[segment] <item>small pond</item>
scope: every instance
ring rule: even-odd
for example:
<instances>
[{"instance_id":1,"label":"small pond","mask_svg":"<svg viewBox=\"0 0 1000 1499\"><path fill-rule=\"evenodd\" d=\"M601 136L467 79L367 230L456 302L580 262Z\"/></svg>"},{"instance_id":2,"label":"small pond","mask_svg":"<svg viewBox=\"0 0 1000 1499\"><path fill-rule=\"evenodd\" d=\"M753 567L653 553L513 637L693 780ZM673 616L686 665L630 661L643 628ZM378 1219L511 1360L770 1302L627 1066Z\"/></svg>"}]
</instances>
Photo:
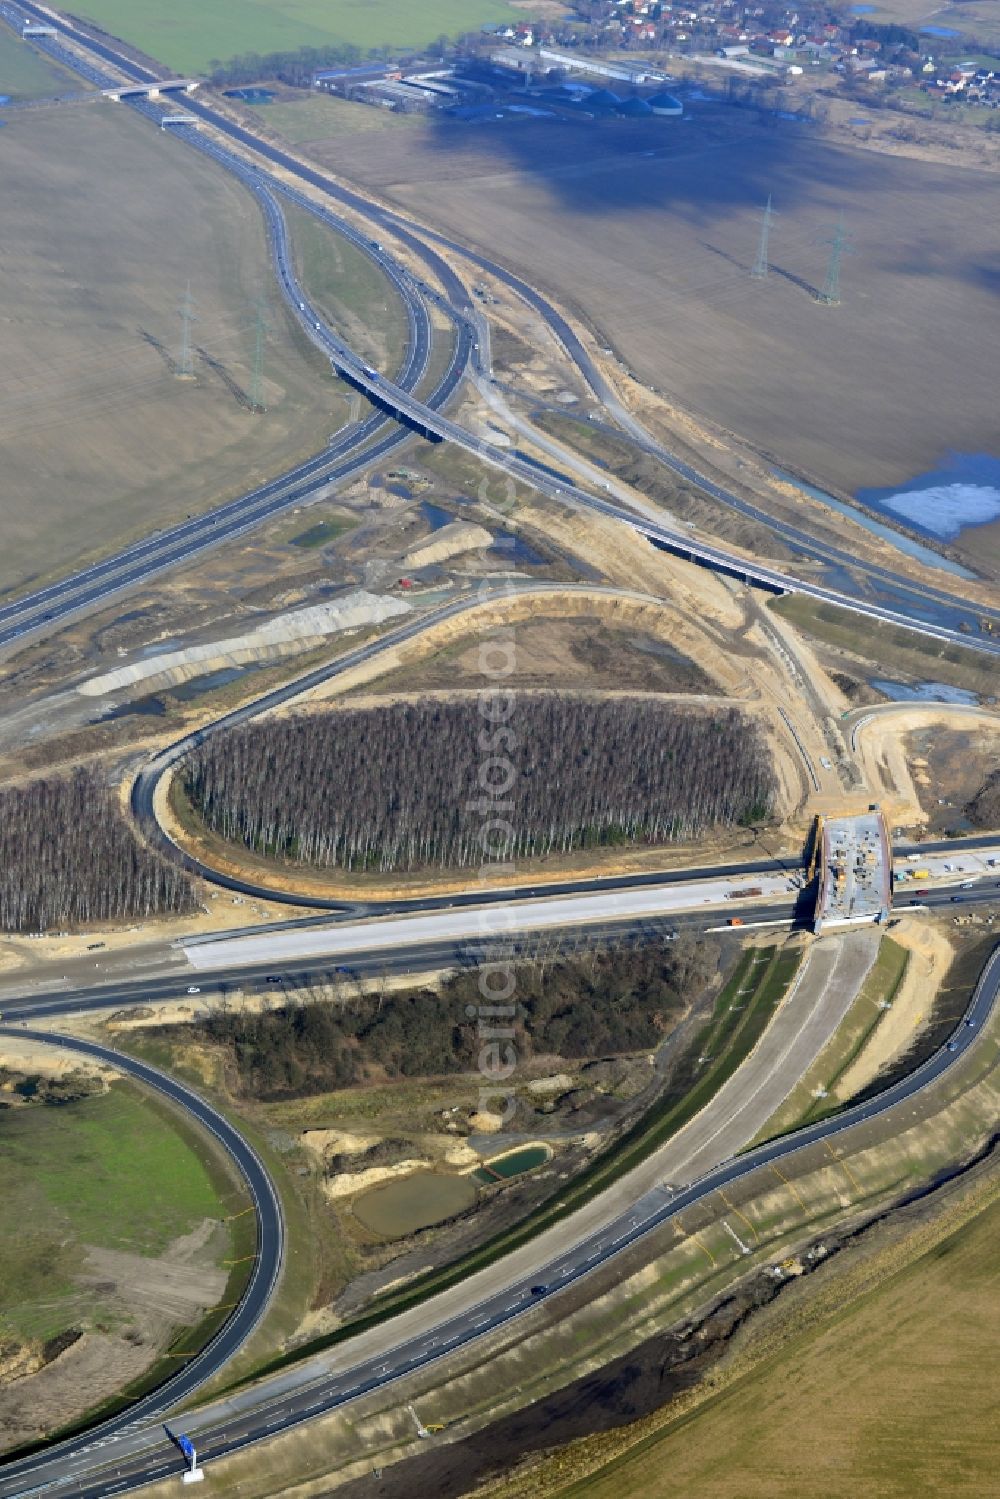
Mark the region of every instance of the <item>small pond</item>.
<instances>
[{"instance_id":1,"label":"small pond","mask_svg":"<svg viewBox=\"0 0 1000 1499\"><path fill-rule=\"evenodd\" d=\"M857 507L841 501L821 490L776 468L770 471L778 478L825 504L854 521L872 534L886 540L906 554L928 565L966 579L976 576L967 569L914 539L879 522ZM874 491L862 491L857 498L864 498L866 503L873 503L866 497Z\"/></svg>"},{"instance_id":2,"label":"small pond","mask_svg":"<svg viewBox=\"0 0 1000 1499\"><path fill-rule=\"evenodd\" d=\"M965 706L977 706L980 700L975 692L948 684L931 681L905 683L888 679L873 678L868 681L873 688L883 693L893 701L921 703L943 703Z\"/></svg>"},{"instance_id":3,"label":"small pond","mask_svg":"<svg viewBox=\"0 0 1000 1499\"><path fill-rule=\"evenodd\" d=\"M454 514L430 501L424 500L419 503L418 509L421 516L428 524L432 531L436 531L457 519Z\"/></svg>"},{"instance_id":4,"label":"small pond","mask_svg":"<svg viewBox=\"0 0 1000 1499\"><path fill-rule=\"evenodd\" d=\"M920 475L902 486L858 490L857 497L861 502L891 515L920 531L939 540L952 540L967 528L986 524L1000 519L1000 458L984 453L952 453L940 468Z\"/></svg>"},{"instance_id":5,"label":"small pond","mask_svg":"<svg viewBox=\"0 0 1000 1499\"><path fill-rule=\"evenodd\" d=\"M445 1220L472 1207L478 1199L478 1188L471 1176L441 1174L430 1171L420 1171L409 1176L393 1180L362 1193L352 1204L353 1213L365 1227L385 1239L396 1239Z\"/></svg>"},{"instance_id":6,"label":"small pond","mask_svg":"<svg viewBox=\"0 0 1000 1499\"><path fill-rule=\"evenodd\" d=\"M507 532L496 532L492 546L484 554L486 559L493 564L512 566L538 566L545 565L546 559L520 537Z\"/></svg>"},{"instance_id":7,"label":"small pond","mask_svg":"<svg viewBox=\"0 0 1000 1499\"><path fill-rule=\"evenodd\" d=\"M250 673L259 669L257 666L250 664L242 667L225 667L191 679L179 685L166 689L172 696L181 701L188 701L208 692L224 687Z\"/></svg>"},{"instance_id":8,"label":"small pond","mask_svg":"<svg viewBox=\"0 0 1000 1499\"><path fill-rule=\"evenodd\" d=\"M249 104L267 104L275 98L275 91L257 87L246 87L232 90L225 91L225 97L235 98Z\"/></svg>"},{"instance_id":9,"label":"small pond","mask_svg":"<svg viewBox=\"0 0 1000 1499\"><path fill-rule=\"evenodd\" d=\"M473 1179L485 1185L508 1180L516 1176L535 1169L550 1160L552 1153L549 1147L540 1143L525 1146L492 1159L472 1173Z\"/></svg>"},{"instance_id":10,"label":"small pond","mask_svg":"<svg viewBox=\"0 0 1000 1499\"><path fill-rule=\"evenodd\" d=\"M102 723L116 721L130 716L147 717L163 717L166 712L166 705L160 697L148 696L134 701L124 703L91 720L92 723Z\"/></svg>"}]
</instances>

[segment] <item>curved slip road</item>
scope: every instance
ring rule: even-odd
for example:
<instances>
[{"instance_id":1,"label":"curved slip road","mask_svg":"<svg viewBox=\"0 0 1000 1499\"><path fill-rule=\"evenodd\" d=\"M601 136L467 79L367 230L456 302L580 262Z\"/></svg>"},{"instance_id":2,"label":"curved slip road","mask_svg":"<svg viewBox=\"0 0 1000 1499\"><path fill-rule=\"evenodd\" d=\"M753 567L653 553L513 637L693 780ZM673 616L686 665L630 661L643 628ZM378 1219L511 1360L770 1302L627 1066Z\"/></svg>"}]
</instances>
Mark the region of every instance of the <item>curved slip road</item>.
<instances>
[{"instance_id":1,"label":"curved slip road","mask_svg":"<svg viewBox=\"0 0 1000 1499\"><path fill-rule=\"evenodd\" d=\"M1000 644L976 633L981 618L1000 620L1000 608L973 604L932 585L920 584L876 565L852 560L852 564L885 586L898 608L869 603L833 589L805 582L665 527L638 520L634 512L599 499L517 456L503 455L484 440L476 439L458 424L444 420L426 404L413 399L395 383L376 375L337 339L318 329L321 336L312 340L329 354L340 372L375 402L425 434L448 438L493 465L552 496L561 496L627 523L654 544L687 559L773 591L800 593L876 620L911 628L937 639L1000 656ZM415 228L410 222L313 169L190 96L184 107L224 134L366 218L379 230L387 231L428 264L450 289L457 285L454 306L467 309L462 324L474 348L477 337L467 292L449 266L426 242L428 238L495 275L539 312L600 400L637 440L652 444L663 461L725 505L740 509L745 502L663 450L622 406L565 319L540 293L504 268L443 235ZM159 76L108 44L74 27L54 12L21 0L19 10L53 25L79 45L138 82L156 82ZM932 616L944 609L971 634L935 623ZM809 538L810 551L820 556L823 544ZM764 523L774 526L772 517L754 509ZM372 243L375 252L389 260L380 244Z\"/></svg>"},{"instance_id":2,"label":"curved slip road","mask_svg":"<svg viewBox=\"0 0 1000 1499\"><path fill-rule=\"evenodd\" d=\"M0 1033L63 1050L112 1065L117 1070L168 1098L210 1134L235 1166L250 1195L256 1220L257 1238L252 1272L235 1308L205 1346L174 1375L87 1434L50 1447L44 1454L10 1465L10 1472L27 1475L56 1459L73 1471L78 1460L87 1467L96 1437L103 1445L137 1422L151 1419L187 1398L233 1358L254 1331L267 1308L281 1272L285 1240L283 1216L275 1188L259 1156L231 1123L196 1092L150 1065L110 1048L90 1041L21 1027L1 1026ZM0 1482L5 1482L6 1469L0 1465Z\"/></svg>"},{"instance_id":3,"label":"curved slip road","mask_svg":"<svg viewBox=\"0 0 1000 1499\"><path fill-rule=\"evenodd\" d=\"M0 649L46 633L132 587L243 534L282 511L312 499L320 489L360 473L407 441L409 430L390 423L386 413L377 407L368 417L345 428L324 451L244 496L163 532L152 535L91 566L0 607ZM352 224L288 185L265 176L231 152L184 126L173 132L238 178L254 194L263 212L278 283L297 321L311 337L323 319L302 292L292 271L286 228L274 194L282 195L350 241L380 268L401 298L408 320L407 350L395 380L406 390L415 389L426 374L434 341L426 304L434 300L455 322L456 335L449 364L426 400L430 408L445 404L457 389L474 354L475 332L446 300L422 287L392 259L381 252ZM159 111L139 99L128 106L158 123ZM14 8L3 4L0 14L13 23ZM454 287L465 290L452 272ZM99 83L113 81L96 74Z\"/></svg>"},{"instance_id":4,"label":"curved slip road","mask_svg":"<svg viewBox=\"0 0 1000 1499\"><path fill-rule=\"evenodd\" d=\"M203 1462L234 1452L382 1388L483 1337L547 1301L687 1209L764 1167L788 1158L809 1145L832 1138L906 1104L965 1056L1000 996L1000 946L989 959L966 1011L949 1042L907 1077L880 1094L832 1118L754 1148L711 1169L683 1187L660 1185L644 1192L623 1211L565 1248L569 1219L534 1243L538 1260L501 1287L487 1286L488 1271L379 1327L372 1328L304 1369L281 1374L184 1418ZM70 1443L55 1452L0 1469L0 1499L39 1493L95 1499L142 1485L179 1468L159 1430L130 1422L113 1432L105 1448L86 1451ZM546 1258L541 1254L545 1238L557 1234L558 1248Z\"/></svg>"}]
</instances>

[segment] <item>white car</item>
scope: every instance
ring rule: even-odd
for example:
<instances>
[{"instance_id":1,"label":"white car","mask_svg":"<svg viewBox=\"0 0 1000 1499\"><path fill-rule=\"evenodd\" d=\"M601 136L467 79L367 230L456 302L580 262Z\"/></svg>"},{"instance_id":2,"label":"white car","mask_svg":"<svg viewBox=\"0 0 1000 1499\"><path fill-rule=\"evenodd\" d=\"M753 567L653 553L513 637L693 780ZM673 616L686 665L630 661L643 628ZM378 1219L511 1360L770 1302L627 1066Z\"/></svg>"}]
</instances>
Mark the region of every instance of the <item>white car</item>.
<instances>
[{"instance_id":1,"label":"white car","mask_svg":"<svg viewBox=\"0 0 1000 1499\"><path fill-rule=\"evenodd\" d=\"M195 986L189 986L186 992L190 995L195 995L201 992L199 987Z\"/></svg>"}]
</instances>

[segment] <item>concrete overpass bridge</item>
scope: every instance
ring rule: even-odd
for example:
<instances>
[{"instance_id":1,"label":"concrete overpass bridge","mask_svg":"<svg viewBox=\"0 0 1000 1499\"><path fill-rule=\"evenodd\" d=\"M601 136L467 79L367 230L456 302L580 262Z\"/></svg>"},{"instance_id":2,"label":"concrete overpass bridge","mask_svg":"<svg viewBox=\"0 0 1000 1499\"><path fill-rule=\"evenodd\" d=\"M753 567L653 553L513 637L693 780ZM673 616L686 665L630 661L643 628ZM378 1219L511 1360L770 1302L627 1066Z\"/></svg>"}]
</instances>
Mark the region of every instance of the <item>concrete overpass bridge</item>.
<instances>
[{"instance_id":1,"label":"concrete overpass bridge","mask_svg":"<svg viewBox=\"0 0 1000 1499\"><path fill-rule=\"evenodd\" d=\"M154 80L147 83L129 83L102 90L103 96L114 101L125 99L145 97L151 99L155 99L166 93L174 93L183 92L190 95L200 85L198 80L174 78L172 79Z\"/></svg>"}]
</instances>

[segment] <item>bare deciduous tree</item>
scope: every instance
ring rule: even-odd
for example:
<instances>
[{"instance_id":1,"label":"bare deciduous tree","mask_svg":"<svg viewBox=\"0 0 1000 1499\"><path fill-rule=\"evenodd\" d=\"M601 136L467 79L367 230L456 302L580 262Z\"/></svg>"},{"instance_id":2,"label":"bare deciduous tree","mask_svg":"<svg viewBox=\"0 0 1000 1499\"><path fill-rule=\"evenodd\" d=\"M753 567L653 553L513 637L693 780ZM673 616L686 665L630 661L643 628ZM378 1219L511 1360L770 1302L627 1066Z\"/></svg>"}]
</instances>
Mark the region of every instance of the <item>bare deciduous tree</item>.
<instances>
[{"instance_id":1,"label":"bare deciduous tree","mask_svg":"<svg viewBox=\"0 0 1000 1499\"><path fill-rule=\"evenodd\" d=\"M326 867L388 871L432 866L478 866L484 862L483 824L492 823L486 854L497 861L542 856L588 845L684 840L715 827L761 820L771 811L775 790L774 774L757 728L739 711L691 711L649 698L596 699L552 693L523 694L503 731L486 727L474 700L403 703L298 716L236 728L196 749L184 768L188 795L211 829L260 852Z\"/></svg>"},{"instance_id":2,"label":"bare deciduous tree","mask_svg":"<svg viewBox=\"0 0 1000 1499\"><path fill-rule=\"evenodd\" d=\"M110 789L92 771L80 769L70 777L37 779L23 787L0 790L0 927L9 931L39 932L47 929L196 909L191 887L184 873L143 846L134 835Z\"/></svg>"}]
</instances>

